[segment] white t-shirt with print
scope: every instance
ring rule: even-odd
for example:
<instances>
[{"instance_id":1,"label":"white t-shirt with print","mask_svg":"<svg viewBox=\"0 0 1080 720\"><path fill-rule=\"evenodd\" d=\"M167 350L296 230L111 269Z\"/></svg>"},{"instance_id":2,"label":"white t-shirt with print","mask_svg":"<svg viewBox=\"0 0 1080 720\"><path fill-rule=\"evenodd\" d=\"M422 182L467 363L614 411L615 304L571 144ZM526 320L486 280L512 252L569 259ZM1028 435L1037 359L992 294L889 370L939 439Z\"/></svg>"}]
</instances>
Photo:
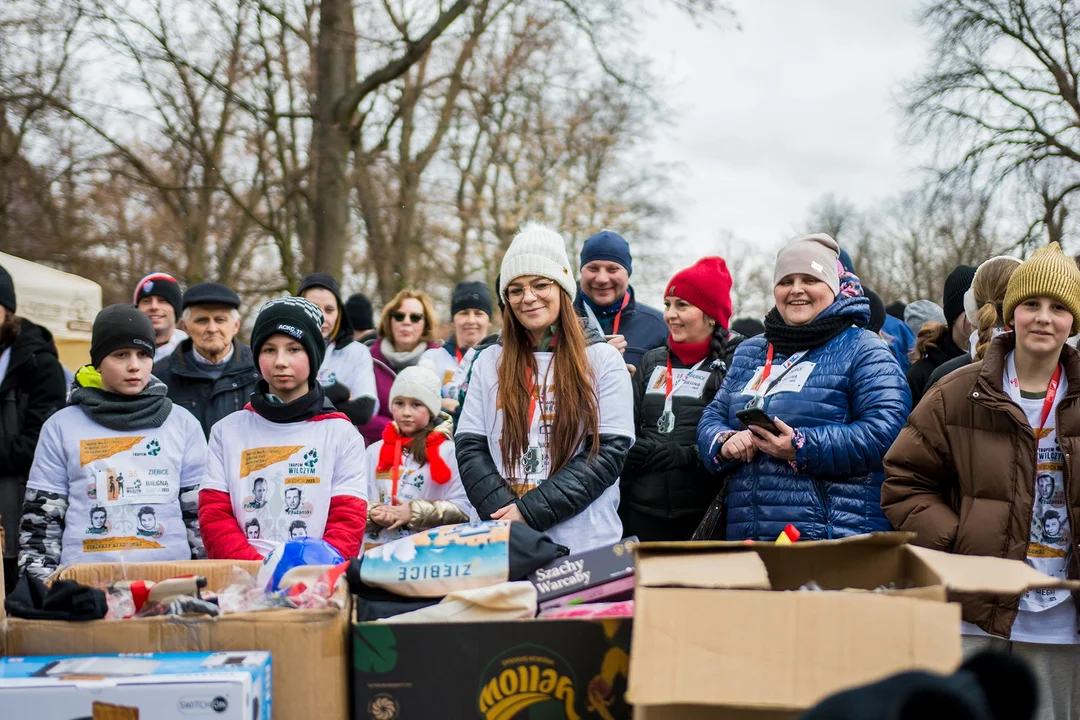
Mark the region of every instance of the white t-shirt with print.
<instances>
[{"instance_id":1,"label":"white t-shirt with print","mask_svg":"<svg viewBox=\"0 0 1080 720\"><path fill-rule=\"evenodd\" d=\"M354 341L341 348L337 347L336 343L332 343L327 347L323 362L317 375L318 382L326 388L338 382L349 388L351 395L350 399L365 397L374 398L378 405L378 398L372 357L368 348L363 343ZM375 412L379 411L377 406Z\"/></svg>"},{"instance_id":2,"label":"white t-shirt with print","mask_svg":"<svg viewBox=\"0 0 1080 720\"><path fill-rule=\"evenodd\" d=\"M436 347L428 350L423 354L422 359L428 359L435 365L436 373L439 378L442 389L442 397L447 398L457 399L457 387L453 381L459 366L458 359L443 347Z\"/></svg>"},{"instance_id":3,"label":"white t-shirt with print","mask_svg":"<svg viewBox=\"0 0 1080 720\"><path fill-rule=\"evenodd\" d=\"M451 502L472 520L478 519L475 511L468 499L461 481L456 459L454 442L446 440L438 447L440 455L451 471L451 479L446 483L438 483L430 478L430 464L419 465L408 450L403 451L396 497L401 505L416 500L436 501L443 500ZM393 504L393 480L391 471L378 472L376 468L384 441L379 441L367 449L368 463L368 489L369 507ZM386 543L414 533L404 526L392 531L368 520L364 541L365 548Z\"/></svg>"},{"instance_id":4,"label":"white t-shirt with print","mask_svg":"<svg viewBox=\"0 0 1080 720\"><path fill-rule=\"evenodd\" d=\"M68 406L55 413L43 425L26 487L68 496L60 562L66 564L93 562L150 562L192 559L179 501L180 489L200 486L205 472L206 444L198 421L185 409L175 405L161 427L135 430L111 430L93 421L80 406Z\"/></svg>"},{"instance_id":5,"label":"white t-shirt with print","mask_svg":"<svg viewBox=\"0 0 1080 720\"><path fill-rule=\"evenodd\" d=\"M457 432L487 436L489 453L502 475L507 476L501 460L502 411L497 400L498 388L497 367L504 349L498 344L477 355ZM635 436L632 384L621 353L605 342L587 347L587 357L595 375L599 405L599 433L624 436L633 440ZM555 542L566 546L575 553L615 543L622 538L622 525L617 513L620 498L619 485L617 481L581 513L545 531ZM550 371L552 358L551 352L536 352L538 375L544 382L534 379L539 398L530 433L530 446L535 439L540 447L537 456L527 459L535 472L530 472L525 480L526 491L544 482L550 469L546 438L557 407Z\"/></svg>"},{"instance_id":6,"label":"white t-shirt with print","mask_svg":"<svg viewBox=\"0 0 1080 720\"><path fill-rule=\"evenodd\" d=\"M209 439L206 476L202 488L229 493L234 514L252 546L263 556L288 539L301 536L323 537L331 496L346 495L366 500L367 464L363 439L349 421L338 417L288 423L273 423L249 408L227 416L213 426Z\"/></svg>"}]
</instances>

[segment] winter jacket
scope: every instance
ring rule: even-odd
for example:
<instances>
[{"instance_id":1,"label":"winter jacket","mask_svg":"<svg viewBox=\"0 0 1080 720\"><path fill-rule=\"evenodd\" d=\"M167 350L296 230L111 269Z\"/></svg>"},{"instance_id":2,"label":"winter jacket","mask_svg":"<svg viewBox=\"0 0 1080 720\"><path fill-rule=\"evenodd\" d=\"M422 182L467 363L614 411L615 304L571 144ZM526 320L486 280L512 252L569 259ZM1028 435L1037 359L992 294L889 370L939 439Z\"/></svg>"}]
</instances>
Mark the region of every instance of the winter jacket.
<instances>
[{"instance_id":1,"label":"winter jacket","mask_svg":"<svg viewBox=\"0 0 1080 720\"><path fill-rule=\"evenodd\" d=\"M950 360L965 355L967 351L957 347L952 338L951 333L947 331L945 335L935 346L928 348L926 355L913 363L908 369L906 375L912 395L912 404L914 408L919 403L929 386L931 376L936 369Z\"/></svg>"},{"instance_id":2,"label":"winter jacket","mask_svg":"<svg viewBox=\"0 0 1080 720\"><path fill-rule=\"evenodd\" d=\"M577 553L614 542L621 538L621 522L616 513L619 500L618 479L633 440L631 381L621 357L611 347L602 347L604 339L583 321L589 348L588 356L596 377L600 419L598 453L592 457L587 449L582 449L568 463L519 497L507 481L496 460L499 432L497 368L501 353L501 341L478 356L455 441L459 471L469 499L481 519L489 519L493 512L515 502L526 523ZM555 413L559 402L555 397Z\"/></svg>"},{"instance_id":3,"label":"winter jacket","mask_svg":"<svg viewBox=\"0 0 1080 720\"><path fill-rule=\"evenodd\" d=\"M190 411L199 421L207 438L215 423L230 414L244 408L256 386L259 376L250 348L233 339L233 355L227 363L221 375L216 379L209 375L193 355L193 341L189 338L181 343L172 355L155 364L153 374L168 386L168 396L173 402Z\"/></svg>"},{"instance_id":4,"label":"winter jacket","mask_svg":"<svg viewBox=\"0 0 1080 720\"><path fill-rule=\"evenodd\" d=\"M365 440L365 445L371 445L382 439L383 431L388 423L393 419L389 395L398 371L403 368L394 369L393 364L383 355L381 338L376 338L369 346L373 362L378 399L378 409L368 422L358 428ZM428 348L438 348L439 344L429 344Z\"/></svg>"},{"instance_id":5,"label":"winter jacket","mask_svg":"<svg viewBox=\"0 0 1080 720\"><path fill-rule=\"evenodd\" d=\"M1002 384L1006 356L1015 348L1015 335L1007 334L993 340L983 360L956 371L933 386L912 414L885 459L887 479L882 489L882 505L888 518L901 530L916 532L918 545L959 554L1026 560L1034 501L1036 466L1036 439L1023 411L1011 401ZM1067 512L1072 528L1080 514L1080 407L1080 353L1066 345L1061 355L1068 387L1057 408L1056 435L1066 459L1064 478ZM999 598L982 597L963 603L963 619L996 636L1009 637L1018 609L1019 596ZM1067 578L1080 579L1076 546L1068 556Z\"/></svg>"},{"instance_id":6,"label":"winter jacket","mask_svg":"<svg viewBox=\"0 0 1080 720\"><path fill-rule=\"evenodd\" d=\"M11 346L8 368L0 383L0 517L6 540L3 550L4 557L15 557L18 553L19 524L27 479L42 426L54 412L65 405L66 392L64 375L53 339L48 330L23 318L19 318L20 328Z\"/></svg>"},{"instance_id":7,"label":"winter jacket","mask_svg":"<svg viewBox=\"0 0 1080 720\"><path fill-rule=\"evenodd\" d=\"M903 371L906 371L910 364L909 355L915 345L916 337L903 321L887 314L881 330L881 334Z\"/></svg>"},{"instance_id":8,"label":"winter jacket","mask_svg":"<svg viewBox=\"0 0 1080 720\"><path fill-rule=\"evenodd\" d=\"M670 433L661 433L658 426L665 405L667 361L670 355L672 369L688 367L667 346L653 349L646 353L633 379L636 435L637 439L624 468L621 482L622 502L644 514L664 519L702 517L722 485L702 464L697 449L697 428L703 412L718 391L742 336L733 334L719 357L711 355L698 370L709 375L699 396L684 396L675 391L671 399L676 424ZM665 445L675 446L660 450Z\"/></svg>"},{"instance_id":9,"label":"winter jacket","mask_svg":"<svg viewBox=\"0 0 1080 720\"><path fill-rule=\"evenodd\" d=\"M801 388L776 384L766 399L766 413L779 418L796 430L796 456L793 464L759 452L749 464L720 458L721 443L734 432L745 428L735 415L753 397L744 391L764 364L768 345L764 335L741 342L719 392L703 414L697 433L699 450L707 468L722 474L731 473L727 502L727 540L774 540L788 523L796 525L804 539L826 539L890 529L880 507L883 456L899 432L910 409L910 390L896 360L875 334L853 326L805 355L800 363L814 363ZM850 315L857 324L867 323L869 310L864 297L838 299L825 313ZM776 353L773 373L787 357Z\"/></svg>"},{"instance_id":10,"label":"winter jacket","mask_svg":"<svg viewBox=\"0 0 1080 720\"><path fill-rule=\"evenodd\" d=\"M655 308L636 302L633 287L627 287L630 299L621 313L618 334L623 335L628 343L623 356L627 364L637 367L648 350L664 346L668 335L668 329L663 320L663 314ZM593 304L593 310L602 327L601 332L606 335L614 334L614 321L619 312L622 299L611 307L599 309ZM584 294L579 290L574 303L575 309L579 316L587 318Z\"/></svg>"}]
</instances>

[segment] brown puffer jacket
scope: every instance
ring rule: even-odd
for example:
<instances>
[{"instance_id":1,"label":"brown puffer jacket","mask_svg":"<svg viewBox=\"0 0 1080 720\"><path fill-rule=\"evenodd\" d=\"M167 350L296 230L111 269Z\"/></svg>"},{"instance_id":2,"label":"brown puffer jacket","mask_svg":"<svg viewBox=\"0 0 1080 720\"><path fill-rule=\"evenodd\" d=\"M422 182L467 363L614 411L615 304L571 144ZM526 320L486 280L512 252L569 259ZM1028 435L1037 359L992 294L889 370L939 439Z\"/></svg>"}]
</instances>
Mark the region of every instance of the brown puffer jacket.
<instances>
[{"instance_id":1,"label":"brown puffer jacket","mask_svg":"<svg viewBox=\"0 0 1080 720\"><path fill-rule=\"evenodd\" d=\"M1002 385L1005 358L1014 349L1015 337L1009 333L994 340L982 361L955 371L932 387L914 411L884 460L886 479L880 497L886 516L897 529L916 532L918 545L960 554L1026 560L1036 479L1036 439L1023 411L1010 400ZM1061 355L1068 386L1056 412L1057 437L1065 456L1064 482L1070 526L1074 538L1080 526L1080 486L1076 480L1080 471L1080 353L1066 345ZM975 599L964 603L963 618L995 636L1008 637L1018 609L1019 596ZM1068 579L1080 578L1075 544L1069 556Z\"/></svg>"}]
</instances>

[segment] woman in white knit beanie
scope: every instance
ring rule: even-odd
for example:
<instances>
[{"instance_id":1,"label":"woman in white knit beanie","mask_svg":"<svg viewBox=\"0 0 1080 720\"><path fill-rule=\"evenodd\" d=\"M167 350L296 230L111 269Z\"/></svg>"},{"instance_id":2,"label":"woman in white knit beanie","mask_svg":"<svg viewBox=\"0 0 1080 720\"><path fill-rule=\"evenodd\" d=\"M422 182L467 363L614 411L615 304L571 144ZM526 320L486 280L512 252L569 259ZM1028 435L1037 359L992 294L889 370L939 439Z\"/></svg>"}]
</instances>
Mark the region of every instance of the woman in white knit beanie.
<instances>
[{"instance_id":1,"label":"woman in white knit beanie","mask_svg":"<svg viewBox=\"0 0 1080 720\"><path fill-rule=\"evenodd\" d=\"M572 306L576 286L561 235L541 224L527 223L506 250L501 267L499 292L505 302L501 342L477 357L455 439L462 482L480 517L525 522L575 553L619 541L623 533L618 514L619 474L634 437L633 396L630 376L619 352L581 322Z\"/></svg>"}]
</instances>

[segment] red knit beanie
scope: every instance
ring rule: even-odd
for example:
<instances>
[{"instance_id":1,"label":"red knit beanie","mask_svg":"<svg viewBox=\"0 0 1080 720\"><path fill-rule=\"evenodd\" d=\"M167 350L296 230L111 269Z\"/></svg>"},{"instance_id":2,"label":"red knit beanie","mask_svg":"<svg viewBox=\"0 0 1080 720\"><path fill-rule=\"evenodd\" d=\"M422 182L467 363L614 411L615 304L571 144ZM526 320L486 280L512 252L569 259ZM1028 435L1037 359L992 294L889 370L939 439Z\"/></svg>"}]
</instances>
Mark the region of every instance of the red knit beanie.
<instances>
[{"instance_id":1,"label":"red knit beanie","mask_svg":"<svg viewBox=\"0 0 1080 720\"><path fill-rule=\"evenodd\" d=\"M723 257L704 257L690 267L680 271L673 276L664 293L664 297L676 296L694 305L724 328L728 330L732 307L731 297L732 279Z\"/></svg>"}]
</instances>

